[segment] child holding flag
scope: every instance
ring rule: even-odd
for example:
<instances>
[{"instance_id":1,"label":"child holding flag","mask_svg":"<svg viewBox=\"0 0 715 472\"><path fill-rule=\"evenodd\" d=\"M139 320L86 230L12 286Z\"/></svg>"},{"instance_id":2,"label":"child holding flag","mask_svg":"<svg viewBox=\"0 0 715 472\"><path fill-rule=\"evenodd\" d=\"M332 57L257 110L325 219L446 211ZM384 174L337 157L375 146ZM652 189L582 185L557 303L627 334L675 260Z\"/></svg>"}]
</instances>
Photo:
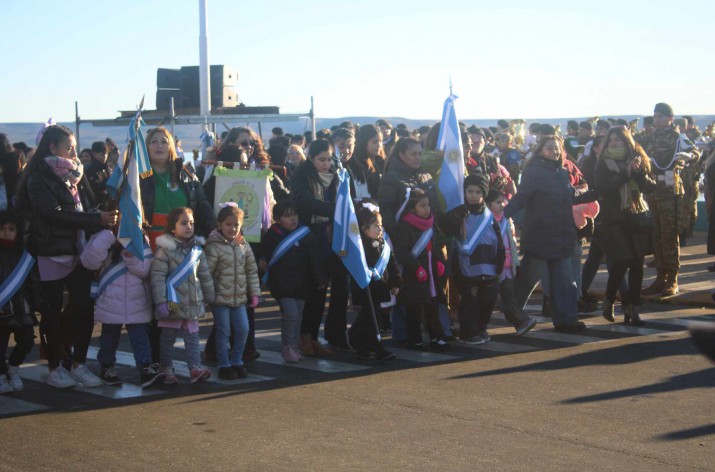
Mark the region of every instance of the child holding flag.
<instances>
[{"instance_id":1,"label":"child holding flag","mask_svg":"<svg viewBox=\"0 0 715 472\"><path fill-rule=\"evenodd\" d=\"M357 219L360 230L367 266L370 272L370 282L367 288L362 289L353 281L351 288L351 292L353 304L361 306L360 312L348 331L348 337L351 347L356 350L359 358L367 360L385 361L395 358L394 353L390 352L383 347L378 333L377 316L381 309L380 303L390 301L392 295L398 295L402 282L395 258L390 247L385 241L382 229L382 218L376 205L364 200L357 208Z\"/></svg>"},{"instance_id":2,"label":"child holding flag","mask_svg":"<svg viewBox=\"0 0 715 472\"><path fill-rule=\"evenodd\" d=\"M18 243L18 218L10 211L1 211L0 217L0 394L10 393L23 390L24 386L19 375L19 368L34 345L34 336L33 327L36 323L34 316L28 308L27 297L30 293L28 285L28 274L34 266L34 260ZM14 335L16 345L13 349L7 362L5 356L11 334Z\"/></svg>"},{"instance_id":3,"label":"child holding flag","mask_svg":"<svg viewBox=\"0 0 715 472\"><path fill-rule=\"evenodd\" d=\"M273 298L278 302L282 316L281 326L282 356L285 362L292 363L302 360L298 346L302 315L307 292L314 286L322 291L327 286L328 277L316 238L307 226L300 225L294 202L286 200L276 203L273 209L273 217L274 223L262 237L262 252L268 259L268 272L264 277ZM309 268L310 272L305 271Z\"/></svg>"},{"instance_id":4,"label":"child holding flag","mask_svg":"<svg viewBox=\"0 0 715 472\"><path fill-rule=\"evenodd\" d=\"M453 264L457 288L461 297L461 303L459 308L460 338L462 342L473 345L482 344L491 340L486 330L496 301L499 289L498 276L501 272L504 264L505 252L499 225L486 205L484 199L489 187L489 177L481 173L476 173L464 179L464 192L465 204L458 206L446 214L444 226L445 233L455 238L455 256Z\"/></svg>"},{"instance_id":5,"label":"child holding flag","mask_svg":"<svg viewBox=\"0 0 715 472\"><path fill-rule=\"evenodd\" d=\"M210 233L206 248L206 255L216 295L212 308L216 335L216 354L219 366L218 373L219 378L225 380L233 380L246 377L247 373L242 358L249 330L249 326L246 305L252 308L257 306L260 293L257 265L252 251L241 233L244 213L235 202L222 203L217 216L218 228ZM234 335L229 357L229 342L233 328Z\"/></svg>"},{"instance_id":6,"label":"child holding flag","mask_svg":"<svg viewBox=\"0 0 715 472\"><path fill-rule=\"evenodd\" d=\"M169 211L165 233L156 239L157 250L151 268L151 281L158 325L161 329L160 346L160 360L161 370L165 375L164 384L176 384L178 380L173 370L173 347L177 337L180 333L184 340L192 383L208 379L211 375L209 370L201 366L200 360L199 331L198 320L204 315L204 303L212 304L215 298L213 281L206 258L200 245L201 239L194 236L194 226L193 211L185 206Z\"/></svg>"},{"instance_id":7,"label":"child holding flag","mask_svg":"<svg viewBox=\"0 0 715 472\"><path fill-rule=\"evenodd\" d=\"M398 303L406 306L407 316L407 349L425 350L421 332L421 322L425 320L430 339L430 349L437 351L445 351L450 347L443 338L444 332L439 320L438 303L446 303L445 287L446 283L446 252L443 244L439 244L434 227L434 217L431 210L429 197L423 190L416 188L411 191L394 238L394 246L398 259L403 267L404 286L398 297Z\"/></svg>"}]
</instances>

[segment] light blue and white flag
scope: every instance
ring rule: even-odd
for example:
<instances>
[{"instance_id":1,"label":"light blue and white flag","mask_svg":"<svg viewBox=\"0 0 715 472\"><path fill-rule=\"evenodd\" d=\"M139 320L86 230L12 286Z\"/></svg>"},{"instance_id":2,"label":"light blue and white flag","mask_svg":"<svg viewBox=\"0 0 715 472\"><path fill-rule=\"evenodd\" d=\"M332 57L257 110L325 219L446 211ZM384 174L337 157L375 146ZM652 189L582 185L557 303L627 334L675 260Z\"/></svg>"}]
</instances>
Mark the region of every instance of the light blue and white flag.
<instances>
[{"instance_id":1,"label":"light blue and white flag","mask_svg":"<svg viewBox=\"0 0 715 472\"><path fill-rule=\"evenodd\" d=\"M204 130L199 138L201 143L201 157L202 161L207 159L207 155L208 149L215 145L215 134L209 130L208 125L204 125ZM213 175L213 171L215 166L209 165L206 169L205 176L202 183L205 184L209 178Z\"/></svg>"},{"instance_id":2,"label":"light blue and white flag","mask_svg":"<svg viewBox=\"0 0 715 472\"><path fill-rule=\"evenodd\" d=\"M130 144L133 148L120 157L116 166L107 184L110 195L116 198L118 191L124 185L118 205L121 219L117 236L118 241L131 253L140 260L144 260L144 236L142 232L143 212L140 189L140 176L146 176L151 175L151 167L149 163L148 154L141 128L142 122L139 112L131 122L129 131L131 139ZM126 177L123 173L126 159L130 159L127 169Z\"/></svg>"},{"instance_id":3,"label":"light blue and white flag","mask_svg":"<svg viewBox=\"0 0 715 472\"><path fill-rule=\"evenodd\" d=\"M23 254L15 267L7 278L0 285L0 309L10 302L13 297L23 285L34 265L35 261L28 251L24 251Z\"/></svg>"},{"instance_id":4,"label":"light blue and white flag","mask_svg":"<svg viewBox=\"0 0 715 472\"><path fill-rule=\"evenodd\" d=\"M460 129L455 110L454 103L458 96L451 94L445 102L437 145L437 150L445 152L438 184L438 188L445 202L445 211L449 211L464 203L463 189L465 164Z\"/></svg>"},{"instance_id":5,"label":"light blue and white flag","mask_svg":"<svg viewBox=\"0 0 715 472\"><path fill-rule=\"evenodd\" d=\"M342 262L360 288L364 289L370 284L371 272L367 266L364 250L361 240L360 230L350 193L350 178L346 169L342 168L337 171L337 177L339 181L334 218L332 248L335 253L340 256Z\"/></svg>"}]
</instances>

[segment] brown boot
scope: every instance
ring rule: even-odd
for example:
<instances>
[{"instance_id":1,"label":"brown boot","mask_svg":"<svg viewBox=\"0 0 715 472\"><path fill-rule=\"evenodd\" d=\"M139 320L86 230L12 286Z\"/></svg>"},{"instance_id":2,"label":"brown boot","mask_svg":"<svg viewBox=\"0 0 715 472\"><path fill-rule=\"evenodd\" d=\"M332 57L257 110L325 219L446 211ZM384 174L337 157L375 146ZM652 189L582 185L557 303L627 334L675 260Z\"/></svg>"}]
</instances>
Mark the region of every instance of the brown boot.
<instances>
[{"instance_id":1,"label":"brown boot","mask_svg":"<svg viewBox=\"0 0 715 472\"><path fill-rule=\"evenodd\" d=\"M305 356L311 357L315 357L316 354L313 348L312 336L309 334L300 334L299 343L300 349Z\"/></svg>"},{"instance_id":2,"label":"brown boot","mask_svg":"<svg viewBox=\"0 0 715 472\"><path fill-rule=\"evenodd\" d=\"M312 340L312 344L313 350L316 356L322 357L329 356L333 356L334 354L332 350L328 347L317 340Z\"/></svg>"},{"instance_id":3,"label":"brown boot","mask_svg":"<svg viewBox=\"0 0 715 472\"><path fill-rule=\"evenodd\" d=\"M642 291L642 295L655 295L661 293L664 288L665 284L666 270L658 268L657 271L657 275L655 281L648 287Z\"/></svg>"},{"instance_id":4,"label":"brown boot","mask_svg":"<svg viewBox=\"0 0 715 472\"><path fill-rule=\"evenodd\" d=\"M665 297L672 296L678 293L678 271L668 271L666 275L664 286L660 294Z\"/></svg>"}]
</instances>

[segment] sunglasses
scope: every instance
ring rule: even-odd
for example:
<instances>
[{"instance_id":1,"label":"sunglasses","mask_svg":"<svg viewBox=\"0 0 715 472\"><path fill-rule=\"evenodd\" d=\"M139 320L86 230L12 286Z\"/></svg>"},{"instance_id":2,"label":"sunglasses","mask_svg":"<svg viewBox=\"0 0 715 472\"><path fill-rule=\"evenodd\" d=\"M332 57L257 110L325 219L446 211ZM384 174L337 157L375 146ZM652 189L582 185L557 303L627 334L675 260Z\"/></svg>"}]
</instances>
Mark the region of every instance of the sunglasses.
<instances>
[{"instance_id":1,"label":"sunglasses","mask_svg":"<svg viewBox=\"0 0 715 472\"><path fill-rule=\"evenodd\" d=\"M255 140L251 140L253 141L244 141L237 143L240 145L238 146L246 147L250 147L248 146L255 147L256 147L257 143Z\"/></svg>"}]
</instances>

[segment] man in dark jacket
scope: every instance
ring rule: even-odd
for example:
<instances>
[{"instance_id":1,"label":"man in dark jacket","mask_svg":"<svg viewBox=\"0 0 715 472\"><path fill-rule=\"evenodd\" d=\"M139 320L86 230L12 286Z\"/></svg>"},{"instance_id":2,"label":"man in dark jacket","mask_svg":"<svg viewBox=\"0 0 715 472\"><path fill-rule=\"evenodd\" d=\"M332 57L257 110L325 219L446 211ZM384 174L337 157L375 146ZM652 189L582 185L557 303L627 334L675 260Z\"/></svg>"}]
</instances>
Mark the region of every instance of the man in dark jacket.
<instances>
[{"instance_id":1,"label":"man in dark jacket","mask_svg":"<svg viewBox=\"0 0 715 472\"><path fill-rule=\"evenodd\" d=\"M96 205L103 205L108 201L109 197L107 192L106 183L110 176L110 173L107 162L108 156L107 145L102 141L97 141L92 144L92 158L89 164L86 168L84 172L88 180L96 201Z\"/></svg>"}]
</instances>

